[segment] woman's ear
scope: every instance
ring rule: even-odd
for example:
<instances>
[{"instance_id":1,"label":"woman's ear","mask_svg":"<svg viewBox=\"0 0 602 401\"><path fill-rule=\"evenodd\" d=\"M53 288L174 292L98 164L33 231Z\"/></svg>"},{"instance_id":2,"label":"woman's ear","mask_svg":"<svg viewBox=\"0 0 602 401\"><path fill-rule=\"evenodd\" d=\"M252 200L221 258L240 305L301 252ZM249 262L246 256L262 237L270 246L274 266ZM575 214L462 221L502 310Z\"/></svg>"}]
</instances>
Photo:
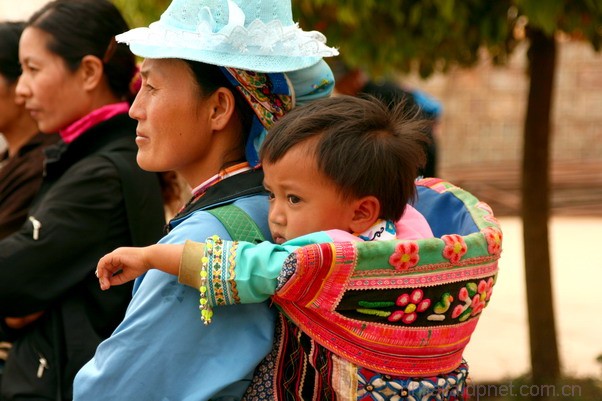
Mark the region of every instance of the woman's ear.
<instances>
[{"instance_id":1,"label":"woman's ear","mask_svg":"<svg viewBox=\"0 0 602 401\"><path fill-rule=\"evenodd\" d=\"M102 61L97 57L92 55L88 55L83 57L79 68L79 72L81 75L83 84L82 87L86 90L92 90L96 88L102 80L103 76L104 67Z\"/></svg>"},{"instance_id":2,"label":"woman's ear","mask_svg":"<svg viewBox=\"0 0 602 401\"><path fill-rule=\"evenodd\" d=\"M220 87L210 96L210 105L211 109L209 115L211 126L214 130L223 130L231 120L235 110L235 100L234 96L230 90L224 87Z\"/></svg>"},{"instance_id":3,"label":"woman's ear","mask_svg":"<svg viewBox=\"0 0 602 401\"><path fill-rule=\"evenodd\" d=\"M355 201L355 206L353 211L353 215L350 228L352 232L361 233L369 229L379 219L380 213L380 201L374 196L366 196Z\"/></svg>"}]
</instances>

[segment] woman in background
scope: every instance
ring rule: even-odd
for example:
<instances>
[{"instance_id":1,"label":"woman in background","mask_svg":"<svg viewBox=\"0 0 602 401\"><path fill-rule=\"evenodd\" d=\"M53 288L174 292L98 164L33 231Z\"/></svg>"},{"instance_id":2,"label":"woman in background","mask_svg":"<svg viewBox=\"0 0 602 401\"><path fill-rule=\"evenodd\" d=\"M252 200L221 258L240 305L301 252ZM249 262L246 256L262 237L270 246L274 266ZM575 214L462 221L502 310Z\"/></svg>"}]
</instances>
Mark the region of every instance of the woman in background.
<instances>
[{"instance_id":1,"label":"woman in background","mask_svg":"<svg viewBox=\"0 0 602 401\"><path fill-rule=\"evenodd\" d=\"M47 135L39 132L36 123L24 106L22 98L18 98L15 93L16 86L21 72L18 56L19 39L25 25L23 22L1 22L0 27L0 131L3 135L8 145L8 157L0 171L0 239L4 238L19 228L25 222L30 204L41 184L43 172L43 148L57 141L58 135Z\"/></svg>"},{"instance_id":2,"label":"woman in background","mask_svg":"<svg viewBox=\"0 0 602 401\"><path fill-rule=\"evenodd\" d=\"M72 398L72 383L76 372L93 354L100 340L108 337L122 318L131 295L131 287L106 295L97 290L94 268L98 258L118 245L155 242L160 236L165 218L158 175L144 172L136 165L135 122L127 116L131 99L130 84L136 72L134 57L125 46L115 44L114 36L128 28L124 19L112 3L106 0L57 0L47 4L32 16L20 37L19 58L23 71L15 91L44 134L59 132L62 141L47 150L45 174L41 188L32 203L27 220L16 232L0 241L0 316L4 317L2 331L13 344L2 377L2 400L68 400Z\"/></svg>"},{"instance_id":3,"label":"woman in background","mask_svg":"<svg viewBox=\"0 0 602 401\"><path fill-rule=\"evenodd\" d=\"M23 22L0 22L0 130L8 146L6 154L0 165L0 240L18 229L26 219L30 204L41 184L43 173L43 148L57 141L58 135L46 135L39 132L35 121L26 110L21 99L17 98L15 90L21 69L18 58L19 39L25 25ZM0 336L0 375L11 345Z\"/></svg>"}]
</instances>

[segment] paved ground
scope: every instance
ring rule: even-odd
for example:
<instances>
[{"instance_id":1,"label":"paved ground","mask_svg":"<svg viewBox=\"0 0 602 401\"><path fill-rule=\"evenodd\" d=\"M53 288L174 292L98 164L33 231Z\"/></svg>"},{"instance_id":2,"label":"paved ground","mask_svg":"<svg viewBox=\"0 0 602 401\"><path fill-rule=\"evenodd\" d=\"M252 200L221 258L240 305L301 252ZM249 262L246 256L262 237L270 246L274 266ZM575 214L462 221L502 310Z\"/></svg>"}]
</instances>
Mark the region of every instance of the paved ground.
<instances>
[{"instance_id":1,"label":"paved ground","mask_svg":"<svg viewBox=\"0 0 602 401\"><path fill-rule=\"evenodd\" d=\"M552 171L552 186L550 238L557 332L564 374L573 376L602 377L602 365L595 360L602 352L602 320L598 309L602 298L602 258L599 253L602 236L602 163L574 163L556 164ZM441 174L449 181L468 190L491 205L499 219L505 236L499 276L492 300L485 311L468 347L465 356L471 367L471 374L476 382L506 380L528 372L530 368L522 237L522 222L519 216L519 167L505 165L482 169L456 169Z\"/></svg>"},{"instance_id":2,"label":"paved ground","mask_svg":"<svg viewBox=\"0 0 602 401\"><path fill-rule=\"evenodd\" d=\"M600 288L602 281L602 259L599 255L600 243L602 236L602 217L562 217L553 217L550 226L550 236L557 331L564 374L575 376L601 377L602 365L596 361L597 356L602 355L602 321L599 314L599 306L602 299ZM524 271L522 259L522 224L518 217L502 217L500 221L504 235L504 243L499 275L491 302L485 310L465 354L475 381L503 380L527 373L530 366Z\"/></svg>"}]
</instances>

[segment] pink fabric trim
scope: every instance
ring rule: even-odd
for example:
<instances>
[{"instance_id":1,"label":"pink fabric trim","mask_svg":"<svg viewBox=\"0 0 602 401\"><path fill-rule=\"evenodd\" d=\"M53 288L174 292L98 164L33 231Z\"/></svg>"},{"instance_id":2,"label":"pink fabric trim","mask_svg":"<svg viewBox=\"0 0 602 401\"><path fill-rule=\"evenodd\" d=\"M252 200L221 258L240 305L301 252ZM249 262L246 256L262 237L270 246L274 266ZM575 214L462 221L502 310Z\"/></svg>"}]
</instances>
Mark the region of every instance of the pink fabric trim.
<instances>
[{"instance_id":1,"label":"pink fabric trim","mask_svg":"<svg viewBox=\"0 0 602 401\"><path fill-rule=\"evenodd\" d=\"M426 219L423 215L410 205L408 203L400 220L395 223L397 235L398 239L414 240L415 239L432 238L434 235Z\"/></svg>"},{"instance_id":2,"label":"pink fabric trim","mask_svg":"<svg viewBox=\"0 0 602 401\"><path fill-rule=\"evenodd\" d=\"M87 115L76 121L64 129L59 131L59 133L65 143L70 143L80 136L84 132L94 126L119 114L128 113L130 105L126 102L121 102L119 103L109 104L93 111Z\"/></svg>"},{"instance_id":3,"label":"pink fabric trim","mask_svg":"<svg viewBox=\"0 0 602 401\"><path fill-rule=\"evenodd\" d=\"M395 223L396 235L397 239L412 240L435 237L425 217L413 207L408 204L400 220ZM342 230L327 230L326 233L332 238L333 242L348 242L361 241L360 238L352 234Z\"/></svg>"},{"instance_id":4,"label":"pink fabric trim","mask_svg":"<svg viewBox=\"0 0 602 401\"><path fill-rule=\"evenodd\" d=\"M426 273L414 276L409 275L395 278L387 275L387 285L383 285L383 277L370 277L369 274L358 274L354 271L354 276L349 279L348 285L348 289L361 290L391 288L409 288L421 286L433 286L473 279L480 279L490 277L498 272L498 267L497 260L490 260L490 263L479 266L469 266L465 268L457 268L447 271L444 266L440 266L431 273ZM381 272L388 273L384 271L375 270L374 276ZM476 264L476 258L470 261ZM413 267L413 274L416 267ZM426 271L426 269L421 269L421 271Z\"/></svg>"}]
</instances>

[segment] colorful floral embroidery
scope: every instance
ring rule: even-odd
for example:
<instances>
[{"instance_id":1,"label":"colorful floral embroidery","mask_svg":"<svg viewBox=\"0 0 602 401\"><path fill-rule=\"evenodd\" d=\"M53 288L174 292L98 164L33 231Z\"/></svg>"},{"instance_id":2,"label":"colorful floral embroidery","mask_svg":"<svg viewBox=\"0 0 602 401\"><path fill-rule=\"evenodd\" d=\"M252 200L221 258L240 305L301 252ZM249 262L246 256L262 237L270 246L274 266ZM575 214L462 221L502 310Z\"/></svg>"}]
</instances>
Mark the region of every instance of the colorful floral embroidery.
<instances>
[{"instance_id":1,"label":"colorful floral embroidery","mask_svg":"<svg viewBox=\"0 0 602 401\"><path fill-rule=\"evenodd\" d=\"M265 73L260 73L234 68L225 68L240 84L237 88L245 97L257 115L264 127L269 128L288 111L293 107L293 98L288 92L285 94L273 93L273 85L269 74Z\"/></svg>"},{"instance_id":2,"label":"colorful floral embroidery","mask_svg":"<svg viewBox=\"0 0 602 401\"><path fill-rule=\"evenodd\" d=\"M388 320L392 322L396 322L400 320L404 323L409 324L413 323L418 317L417 312L423 312L429 307L431 303L430 299L423 299L424 292L420 289L416 289L410 294L404 293L397 298L396 303L397 306L404 307L404 309L395 311L388 317Z\"/></svg>"},{"instance_id":3,"label":"colorful floral embroidery","mask_svg":"<svg viewBox=\"0 0 602 401\"><path fill-rule=\"evenodd\" d=\"M441 300L435 303L433 309L434 314L429 315L426 320L433 321L443 321L445 318L445 314L449 309L454 299L452 295L448 291L441 296Z\"/></svg>"},{"instance_id":4,"label":"colorful floral embroidery","mask_svg":"<svg viewBox=\"0 0 602 401\"><path fill-rule=\"evenodd\" d=\"M445 244L443 251L443 256L451 262L449 263L455 264L459 262L462 257L467 251L467 246L462 236L457 234L452 234L450 235L445 235L441 237Z\"/></svg>"},{"instance_id":5,"label":"colorful floral embroidery","mask_svg":"<svg viewBox=\"0 0 602 401\"><path fill-rule=\"evenodd\" d=\"M417 243L412 241L413 242L400 242L396 247L393 254L390 256L389 261L390 265L394 267L396 270L401 271L406 270L416 265L419 261L419 247Z\"/></svg>"},{"instance_id":6,"label":"colorful floral embroidery","mask_svg":"<svg viewBox=\"0 0 602 401\"><path fill-rule=\"evenodd\" d=\"M471 315L474 316L478 315L484 308L488 303L490 299L492 293L494 282L494 278L489 278L487 281L483 280L480 281L477 288L477 294L474 295L472 301L472 311Z\"/></svg>"},{"instance_id":7,"label":"colorful floral embroidery","mask_svg":"<svg viewBox=\"0 0 602 401\"><path fill-rule=\"evenodd\" d=\"M502 249L501 245L502 243L502 233L499 229L492 227L488 227L482 230L483 235L484 235L488 245L488 253L491 255L500 256Z\"/></svg>"},{"instance_id":8,"label":"colorful floral embroidery","mask_svg":"<svg viewBox=\"0 0 602 401\"><path fill-rule=\"evenodd\" d=\"M470 282L460 289L458 296L458 299L464 304L459 304L454 307L452 314L453 319L457 318L461 322L466 321L469 317L479 315L487 305L492 294L493 288L495 281L493 276L486 280L479 280L479 283Z\"/></svg>"},{"instance_id":9,"label":"colorful floral embroidery","mask_svg":"<svg viewBox=\"0 0 602 401\"><path fill-rule=\"evenodd\" d=\"M430 377L420 378L399 377L376 373L363 368L358 368L358 382L357 401L382 401L386 400L405 401L458 401L467 399L466 388L466 382L468 374L468 367L464 360L459 367L448 374Z\"/></svg>"},{"instance_id":10,"label":"colorful floral embroidery","mask_svg":"<svg viewBox=\"0 0 602 401\"><path fill-rule=\"evenodd\" d=\"M472 300L469 288L473 287L474 283L468 283L466 286L461 288L458 295L458 299L465 303L463 304L456 305L452 313L452 319L458 318L461 322L466 320L471 316L472 310L470 307L472 303Z\"/></svg>"}]
</instances>

